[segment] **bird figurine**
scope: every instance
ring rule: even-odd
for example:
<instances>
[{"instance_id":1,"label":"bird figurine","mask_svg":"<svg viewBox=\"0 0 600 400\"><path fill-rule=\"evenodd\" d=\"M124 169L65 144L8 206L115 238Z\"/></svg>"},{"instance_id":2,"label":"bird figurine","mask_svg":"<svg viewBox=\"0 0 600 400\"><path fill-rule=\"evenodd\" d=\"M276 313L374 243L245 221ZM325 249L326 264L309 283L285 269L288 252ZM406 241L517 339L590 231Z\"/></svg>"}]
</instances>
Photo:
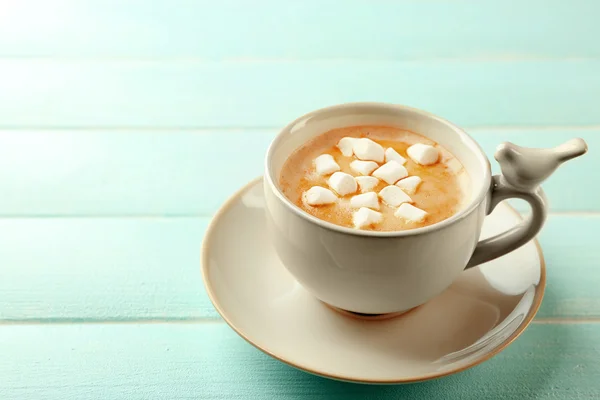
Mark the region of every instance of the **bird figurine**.
<instances>
[{"instance_id":1,"label":"bird figurine","mask_svg":"<svg viewBox=\"0 0 600 400\"><path fill-rule=\"evenodd\" d=\"M506 142L499 145L494 156L500 165L503 177L506 182L517 189L527 191L533 191L563 163L569 160L587 153L587 144L582 138L574 138L556 147L547 149L527 148L519 146L509 142Z\"/></svg>"}]
</instances>

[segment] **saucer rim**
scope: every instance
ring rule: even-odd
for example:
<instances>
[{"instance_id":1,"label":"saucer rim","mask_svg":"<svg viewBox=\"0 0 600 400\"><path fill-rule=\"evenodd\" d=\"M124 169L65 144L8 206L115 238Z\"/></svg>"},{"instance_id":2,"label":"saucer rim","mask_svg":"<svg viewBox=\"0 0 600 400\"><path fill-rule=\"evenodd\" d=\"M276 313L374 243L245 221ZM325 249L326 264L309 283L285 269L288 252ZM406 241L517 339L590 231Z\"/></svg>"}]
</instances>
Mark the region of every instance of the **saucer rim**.
<instances>
[{"instance_id":1,"label":"saucer rim","mask_svg":"<svg viewBox=\"0 0 600 400\"><path fill-rule=\"evenodd\" d=\"M476 366L492 358L504 350L520 336L532 322L540 307L545 293L546 285L546 265L542 249L537 238L532 239L538 254L540 266L540 278L535 290L534 300L530 311L517 329L497 347L474 361L457 368L438 373L432 373L408 378L392 379L380 379L362 378L354 376L348 376L317 370L313 368L304 366L293 361L285 359L264 347L254 342L249 338L227 317L226 313L221 307L214 293L211 283L208 278L209 250L212 233L220 221L221 217L243 193L260 182L265 177L261 176L251 180L231 195L222 205L212 218L206 230L202 243L200 265L202 277L207 295L218 313L229 326L244 340L262 352L277 360L302 371L315 375L336 380L355 383L372 384L404 384L422 382L455 374ZM513 207L509 204L505 204L509 210L522 219L522 215Z\"/></svg>"}]
</instances>

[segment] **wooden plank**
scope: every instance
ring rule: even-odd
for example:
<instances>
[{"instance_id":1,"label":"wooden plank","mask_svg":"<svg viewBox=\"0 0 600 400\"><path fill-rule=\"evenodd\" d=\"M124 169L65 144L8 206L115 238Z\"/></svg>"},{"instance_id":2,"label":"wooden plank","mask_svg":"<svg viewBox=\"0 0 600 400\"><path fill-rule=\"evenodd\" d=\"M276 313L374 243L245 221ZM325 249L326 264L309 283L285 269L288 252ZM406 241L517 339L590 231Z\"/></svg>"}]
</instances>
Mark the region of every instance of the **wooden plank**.
<instances>
[{"instance_id":1,"label":"wooden plank","mask_svg":"<svg viewBox=\"0 0 600 400\"><path fill-rule=\"evenodd\" d=\"M489 361L461 374L419 384L378 386L350 384L325 379L304 373L268 357L245 342L225 325L219 324L78 325L22 326L3 327L0 331L0 377L0 391L5 399L34 400L43 393L45 399L109 398L114 399L293 399L375 399L408 398L446 399L450 398L473 399L503 398L512 399L591 399L600 397L600 385L597 378L600 374L600 324L550 325L533 325L510 347Z\"/></svg>"},{"instance_id":2,"label":"wooden plank","mask_svg":"<svg viewBox=\"0 0 600 400\"><path fill-rule=\"evenodd\" d=\"M596 105L600 97L600 60L531 61L513 62L491 61L425 61L403 62L394 61L212 62L110 61L59 61L1 60L0 65L0 128L75 128L79 127L106 128L125 128L278 127L309 111L332 104L356 101L377 101L407 104L433 112L465 126L531 125L600 125L600 117Z\"/></svg>"},{"instance_id":3,"label":"wooden plank","mask_svg":"<svg viewBox=\"0 0 600 400\"><path fill-rule=\"evenodd\" d=\"M0 216L163 215L211 215L233 193L247 182L263 173L263 158L269 143L275 135L275 130L201 131L0 131ZM492 160L494 171L499 172L492 155L498 143L507 140L526 146L539 147L555 146L573 137L583 136L590 144L591 154L565 165L544 185L553 211L600 211L597 187L582 182L595 180L595 171L600 168L600 158L593 153L600 147L600 129L516 130L485 129L470 131ZM226 151L228 160L236 160L235 163L225 162L220 153Z\"/></svg>"},{"instance_id":4,"label":"wooden plank","mask_svg":"<svg viewBox=\"0 0 600 400\"><path fill-rule=\"evenodd\" d=\"M207 218L193 219L179 218L175 219L143 218L139 219L28 219L0 220L0 320L97 321L165 319L191 319L201 317L215 317L216 313L206 296L200 274L199 253L203 235L208 222Z\"/></svg>"},{"instance_id":5,"label":"wooden plank","mask_svg":"<svg viewBox=\"0 0 600 400\"><path fill-rule=\"evenodd\" d=\"M313 0L290 4L274 0L254 1L249 8L246 1L195 1L91 0L84 2L74 0L22 1L6 3L0 13L0 57L104 57L147 58L168 57L214 59L256 58L299 59L349 58L359 59L468 58L598 57L600 52L595 40L600 34L595 18L600 9L597 2L586 0L568 2L538 0L518 3L519 12L515 13L511 4L492 1L389 1L373 2L365 0L339 2Z\"/></svg>"},{"instance_id":6,"label":"wooden plank","mask_svg":"<svg viewBox=\"0 0 600 400\"><path fill-rule=\"evenodd\" d=\"M547 287L541 309L537 316L543 318L565 317L586 318L600 318L600 275L597 268L600 263L597 248L597 241L593 232L600 231L600 215L592 216L551 216L539 237L547 267Z\"/></svg>"},{"instance_id":7,"label":"wooden plank","mask_svg":"<svg viewBox=\"0 0 600 400\"><path fill-rule=\"evenodd\" d=\"M199 250L208 218L143 218L0 219L0 321L42 321L49 322L149 320L192 320L218 317L205 293L200 273ZM600 276L597 272L599 257L594 233L600 228L600 214L592 217L572 216L551 216L541 236L541 243L546 255L548 289L538 316L545 319L564 318L600 318Z\"/></svg>"}]
</instances>

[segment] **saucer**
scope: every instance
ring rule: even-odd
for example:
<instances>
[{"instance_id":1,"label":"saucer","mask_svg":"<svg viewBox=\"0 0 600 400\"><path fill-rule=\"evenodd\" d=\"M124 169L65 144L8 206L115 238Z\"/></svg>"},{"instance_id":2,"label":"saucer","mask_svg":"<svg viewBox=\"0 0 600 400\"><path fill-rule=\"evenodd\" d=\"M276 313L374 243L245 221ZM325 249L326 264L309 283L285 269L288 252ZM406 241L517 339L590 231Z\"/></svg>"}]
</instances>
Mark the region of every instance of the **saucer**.
<instances>
[{"instance_id":1,"label":"saucer","mask_svg":"<svg viewBox=\"0 0 600 400\"><path fill-rule=\"evenodd\" d=\"M339 380L367 383L409 383L445 376L473 367L499 353L521 334L533 318L541 303L545 287L545 268L542 253L536 240L500 258L464 272L446 291L427 303L401 315L360 315L333 309L309 294L287 271L278 258L269 242L266 231L262 177L251 182L226 202L215 216L205 236L202 255L202 273L208 296L225 321L244 339L270 356L307 372ZM507 204L501 203L484 222L482 239L504 231L521 221L522 217Z\"/></svg>"}]
</instances>

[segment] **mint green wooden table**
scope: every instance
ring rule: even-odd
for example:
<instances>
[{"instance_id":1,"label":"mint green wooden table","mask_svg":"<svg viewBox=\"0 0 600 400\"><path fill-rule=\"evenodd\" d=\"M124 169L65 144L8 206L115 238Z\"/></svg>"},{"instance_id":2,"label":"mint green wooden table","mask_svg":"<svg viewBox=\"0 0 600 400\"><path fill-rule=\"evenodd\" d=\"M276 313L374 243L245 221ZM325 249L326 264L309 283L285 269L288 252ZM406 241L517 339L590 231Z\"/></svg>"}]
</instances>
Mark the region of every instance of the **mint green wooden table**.
<instances>
[{"instance_id":1,"label":"mint green wooden table","mask_svg":"<svg viewBox=\"0 0 600 400\"><path fill-rule=\"evenodd\" d=\"M600 399L600 248L596 237L600 229L600 44L600 3L593 1L333 1L307 0L300 2L269 1L24 0L0 3L0 399L290 399L417 398ZM416 385L394 386L364 386L331 381L301 373L265 356L238 337L222 322L205 295L199 271L199 249L209 218L232 192L261 172L263 152L280 125L314 108L348 101L380 101L402 103L430 110L465 127L491 155L498 142L509 140L528 146L554 146L575 135L586 139L591 150L585 158L566 165L544 186L551 201L551 215L540 239L547 260L548 286L542 308L532 325L513 345L492 360L458 375ZM240 159L231 167L217 150L228 152L227 160Z\"/></svg>"}]
</instances>

